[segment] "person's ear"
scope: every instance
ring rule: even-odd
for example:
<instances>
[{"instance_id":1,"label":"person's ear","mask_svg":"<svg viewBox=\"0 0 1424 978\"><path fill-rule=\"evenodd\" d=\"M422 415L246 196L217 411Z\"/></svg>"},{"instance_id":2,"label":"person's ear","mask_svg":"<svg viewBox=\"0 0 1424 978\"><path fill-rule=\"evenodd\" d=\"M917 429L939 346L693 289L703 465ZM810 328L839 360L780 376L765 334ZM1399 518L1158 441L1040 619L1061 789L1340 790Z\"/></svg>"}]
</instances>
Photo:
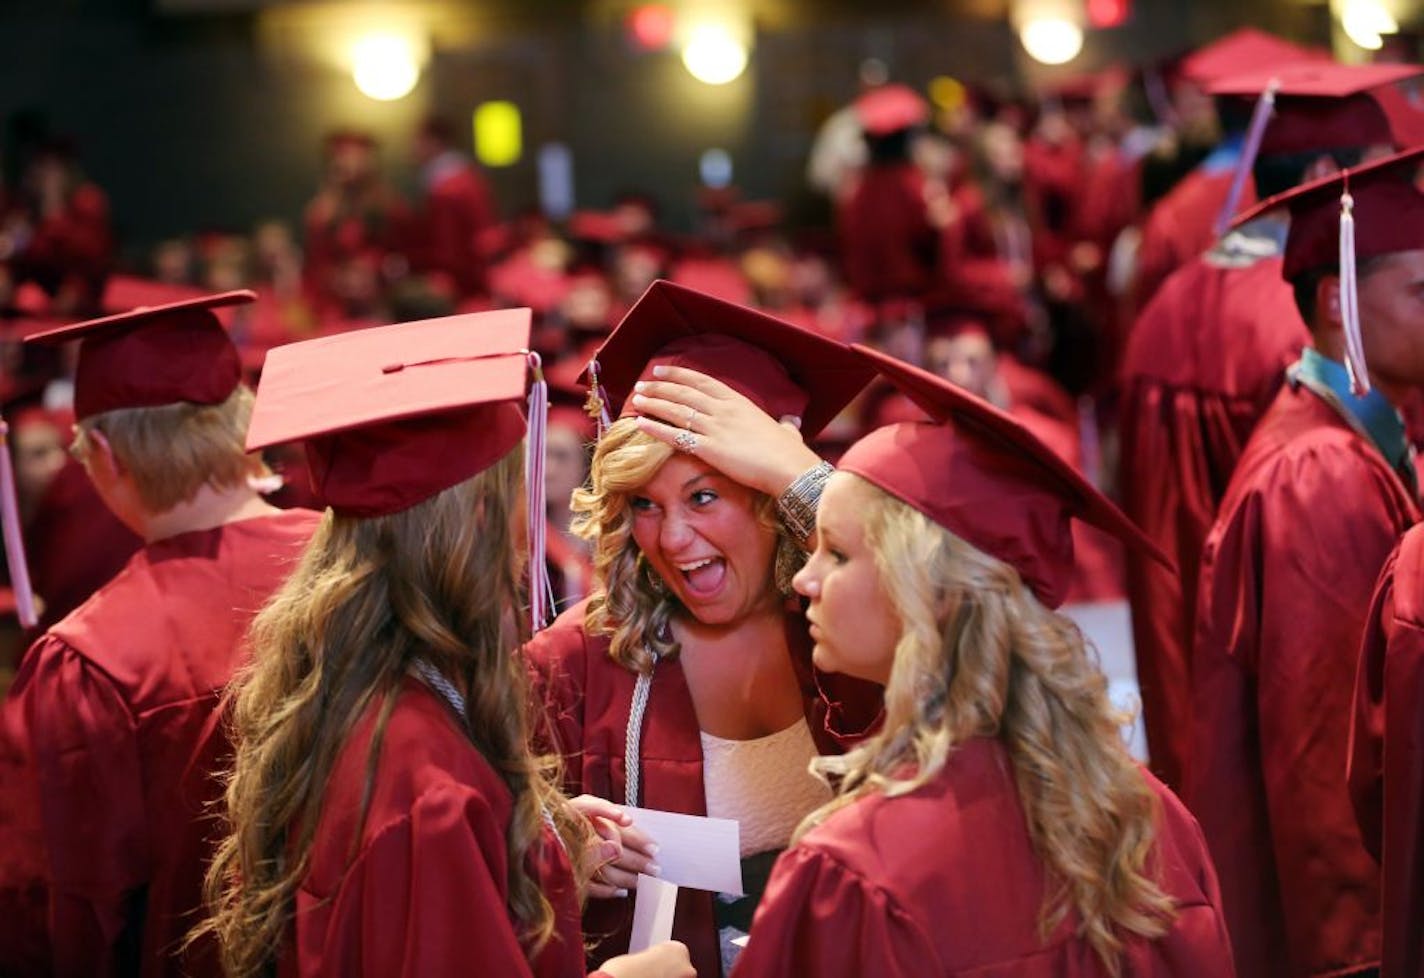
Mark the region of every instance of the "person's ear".
<instances>
[{"instance_id":1,"label":"person's ear","mask_svg":"<svg viewBox=\"0 0 1424 978\"><path fill-rule=\"evenodd\" d=\"M84 463L92 476L101 478L108 482L124 476L128 471L103 432L95 428L87 431L84 436L85 440Z\"/></svg>"}]
</instances>

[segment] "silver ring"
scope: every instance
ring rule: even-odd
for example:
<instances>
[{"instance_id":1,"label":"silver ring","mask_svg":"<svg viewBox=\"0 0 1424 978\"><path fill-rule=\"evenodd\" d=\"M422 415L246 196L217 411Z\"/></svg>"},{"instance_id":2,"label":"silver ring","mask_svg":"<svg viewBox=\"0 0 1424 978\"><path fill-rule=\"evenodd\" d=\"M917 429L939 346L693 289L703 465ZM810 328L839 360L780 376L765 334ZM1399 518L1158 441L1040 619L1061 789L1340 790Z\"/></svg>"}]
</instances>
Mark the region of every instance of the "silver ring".
<instances>
[{"instance_id":1,"label":"silver ring","mask_svg":"<svg viewBox=\"0 0 1424 978\"><path fill-rule=\"evenodd\" d=\"M690 431L698 415L697 409L689 407L687 419L682 427Z\"/></svg>"},{"instance_id":2,"label":"silver ring","mask_svg":"<svg viewBox=\"0 0 1424 978\"><path fill-rule=\"evenodd\" d=\"M698 440L696 434L687 430L681 430L672 443L677 450L690 454L695 454L698 444Z\"/></svg>"}]
</instances>

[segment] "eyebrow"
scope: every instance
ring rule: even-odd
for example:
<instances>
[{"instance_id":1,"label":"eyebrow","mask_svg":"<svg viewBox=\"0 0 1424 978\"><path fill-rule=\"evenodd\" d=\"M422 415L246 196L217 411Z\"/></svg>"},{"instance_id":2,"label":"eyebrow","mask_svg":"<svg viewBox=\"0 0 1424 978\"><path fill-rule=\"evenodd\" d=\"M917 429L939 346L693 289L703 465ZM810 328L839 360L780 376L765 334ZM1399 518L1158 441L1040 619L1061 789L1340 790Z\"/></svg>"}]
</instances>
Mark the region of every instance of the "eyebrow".
<instances>
[{"instance_id":1,"label":"eyebrow","mask_svg":"<svg viewBox=\"0 0 1424 978\"><path fill-rule=\"evenodd\" d=\"M718 477L721 473L711 472L702 472L685 481L682 485L680 489L685 490L701 480Z\"/></svg>"}]
</instances>

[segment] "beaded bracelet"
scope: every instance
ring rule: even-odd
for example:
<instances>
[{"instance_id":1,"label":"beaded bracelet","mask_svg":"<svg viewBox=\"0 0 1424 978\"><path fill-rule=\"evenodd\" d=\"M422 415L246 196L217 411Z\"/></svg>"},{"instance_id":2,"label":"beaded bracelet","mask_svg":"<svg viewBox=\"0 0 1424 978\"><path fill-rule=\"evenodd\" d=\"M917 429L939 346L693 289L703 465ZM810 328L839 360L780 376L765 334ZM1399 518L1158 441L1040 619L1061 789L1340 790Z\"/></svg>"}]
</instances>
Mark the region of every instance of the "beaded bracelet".
<instances>
[{"instance_id":1,"label":"beaded bracelet","mask_svg":"<svg viewBox=\"0 0 1424 978\"><path fill-rule=\"evenodd\" d=\"M816 526L816 510L820 497L829 478L835 470L831 464L823 460L797 478L778 496L776 503L778 514L782 523L798 545L805 547Z\"/></svg>"}]
</instances>

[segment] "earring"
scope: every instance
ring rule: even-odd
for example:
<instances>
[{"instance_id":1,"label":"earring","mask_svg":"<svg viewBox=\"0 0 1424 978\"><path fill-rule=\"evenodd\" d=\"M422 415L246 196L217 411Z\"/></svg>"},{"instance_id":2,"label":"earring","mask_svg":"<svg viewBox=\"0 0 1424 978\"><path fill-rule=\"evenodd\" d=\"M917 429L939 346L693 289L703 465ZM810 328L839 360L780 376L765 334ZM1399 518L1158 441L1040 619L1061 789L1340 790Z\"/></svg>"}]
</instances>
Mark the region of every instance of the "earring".
<instances>
[{"instance_id":1,"label":"earring","mask_svg":"<svg viewBox=\"0 0 1424 978\"><path fill-rule=\"evenodd\" d=\"M654 571L644 555L639 554L637 561L637 570L646 582L649 588L656 594L660 596L666 595L668 589L666 584L658 574Z\"/></svg>"}]
</instances>

